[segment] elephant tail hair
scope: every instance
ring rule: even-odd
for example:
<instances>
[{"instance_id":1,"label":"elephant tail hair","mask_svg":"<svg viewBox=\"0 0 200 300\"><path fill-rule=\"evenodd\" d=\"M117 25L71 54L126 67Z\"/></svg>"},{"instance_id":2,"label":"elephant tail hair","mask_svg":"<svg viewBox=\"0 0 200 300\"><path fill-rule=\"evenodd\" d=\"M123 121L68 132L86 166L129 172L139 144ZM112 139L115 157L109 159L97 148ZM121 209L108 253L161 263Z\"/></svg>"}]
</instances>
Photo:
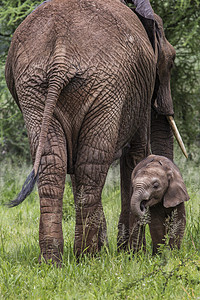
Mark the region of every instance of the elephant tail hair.
<instances>
[{"instance_id":1,"label":"elephant tail hair","mask_svg":"<svg viewBox=\"0 0 200 300\"><path fill-rule=\"evenodd\" d=\"M37 179L37 175L36 177L33 169L30 174L28 176L21 190L16 199L11 201L8 203L7 204L8 207L14 207L18 205L24 201L27 196L31 193L33 189Z\"/></svg>"}]
</instances>

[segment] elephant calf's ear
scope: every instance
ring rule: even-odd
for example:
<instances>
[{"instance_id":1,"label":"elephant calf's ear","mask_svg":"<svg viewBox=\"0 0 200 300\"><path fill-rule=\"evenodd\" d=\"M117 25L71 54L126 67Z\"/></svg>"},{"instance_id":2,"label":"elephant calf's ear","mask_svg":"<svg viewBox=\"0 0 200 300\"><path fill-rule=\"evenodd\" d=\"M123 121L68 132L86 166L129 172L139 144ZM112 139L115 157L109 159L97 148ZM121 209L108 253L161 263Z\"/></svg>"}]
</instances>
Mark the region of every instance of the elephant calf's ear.
<instances>
[{"instance_id":1,"label":"elephant calf's ear","mask_svg":"<svg viewBox=\"0 0 200 300\"><path fill-rule=\"evenodd\" d=\"M167 190L164 196L163 200L163 204L165 208L174 207L185 201L188 201L190 198L187 192L187 190L182 177L178 169L176 167L174 168L169 173L168 171L169 181L169 185Z\"/></svg>"}]
</instances>

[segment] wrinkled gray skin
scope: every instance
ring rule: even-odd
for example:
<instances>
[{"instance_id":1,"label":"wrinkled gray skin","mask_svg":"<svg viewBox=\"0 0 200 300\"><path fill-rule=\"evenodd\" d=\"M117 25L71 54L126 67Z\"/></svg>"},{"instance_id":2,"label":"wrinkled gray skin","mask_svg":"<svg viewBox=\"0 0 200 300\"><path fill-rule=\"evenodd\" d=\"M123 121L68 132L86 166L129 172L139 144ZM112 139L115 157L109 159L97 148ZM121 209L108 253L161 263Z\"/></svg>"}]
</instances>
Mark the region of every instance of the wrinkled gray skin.
<instances>
[{"instance_id":1,"label":"wrinkled gray skin","mask_svg":"<svg viewBox=\"0 0 200 300\"><path fill-rule=\"evenodd\" d=\"M186 220L184 204L189 198L185 185L179 170L172 161L162 156L154 155L150 155L136 166L132 174L132 185L133 189L130 208L130 232L129 241L131 248L136 251L136 250L140 249L144 232L144 228L140 228L140 232L137 232L136 220L142 223L147 212L147 208L149 207L150 216L145 218L149 224L149 226L153 244L153 253L156 253L160 244L164 243L167 232L169 236L169 243L170 247L177 247L179 250L185 229ZM145 239L143 241L145 244Z\"/></svg>"},{"instance_id":2,"label":"wrinkled gray skin","mask_svg":"<svg viewBox=\"0 0 200 300\"><path fill-rule=\"evenodd\" d=\"M129 235L125 237L121 229L129 233L129 213L131 193L131 172L136 164L149 154L150 115L152 105L151 144L153 152L173 158L173 137L165 116L173 114L170 86L170 71L175 55L175 51L165 38L161 19L155 15L156 30L152 33L154 37L154 50L143 25L137 15L124 4L117 0L52 0L41 5L27 17L17 29L13 37L6 64L6 80L10 91L22 112L27 128L33 162L33 175L38 177L38 186L40 201L40 217L39 240L41 254L45 260L51 259L55 262L60 262L63 251L62 215L62 202L66 173L71 174L75 203L76 217L74 251L78 257L82 253L96 253L107 240L106 224L101 201L101 194L109 167L115 158L121 155L122 210L119 223L118 245L128 241ZM159 88L156 92L156 100L152 97L155 87L156 71L159 78ZM22 201L16 201L13 206Z\"/></svg>"}]
</instances>

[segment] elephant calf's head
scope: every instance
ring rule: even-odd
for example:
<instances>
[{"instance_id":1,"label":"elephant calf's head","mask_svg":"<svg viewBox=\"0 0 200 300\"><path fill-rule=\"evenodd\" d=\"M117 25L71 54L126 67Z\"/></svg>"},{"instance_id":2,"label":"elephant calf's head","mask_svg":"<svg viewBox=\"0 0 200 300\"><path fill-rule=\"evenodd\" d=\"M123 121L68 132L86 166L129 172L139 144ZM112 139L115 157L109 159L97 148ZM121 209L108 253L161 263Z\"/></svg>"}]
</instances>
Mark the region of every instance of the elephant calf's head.
<instances>
[{"instance_id":1,"label":"elephant calf's head","mask_svg":"<svg viewBox=\"0 0 200 300\"><path fill-rule=\"evenodd\" d=\"M131 201L131 211L134 215L138 217L142 217L145 213L147 207L153 206L162 201L165 208L174 207L181 203L181 202L189 200L189 197L186 188L179 170L170 160L165 157L161 156L154 155L150 155L145 159L138 164L134 170L132 174L132 181L133 191Z\"/></svg>"}]
</instances>

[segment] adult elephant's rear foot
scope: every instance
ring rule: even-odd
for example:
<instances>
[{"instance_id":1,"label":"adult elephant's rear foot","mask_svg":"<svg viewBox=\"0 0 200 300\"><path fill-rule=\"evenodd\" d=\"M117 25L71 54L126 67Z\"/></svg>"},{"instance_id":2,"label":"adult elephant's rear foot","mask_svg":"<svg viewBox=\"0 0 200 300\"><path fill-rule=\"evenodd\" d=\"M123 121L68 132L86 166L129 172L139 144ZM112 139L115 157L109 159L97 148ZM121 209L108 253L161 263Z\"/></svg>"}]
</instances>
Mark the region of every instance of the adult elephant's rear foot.
<instances>
[{"instance_id":1,"label":"adult elephant's rear foot","mask_svg":"<svg viewBox=\"0 0 200 300\"><path fill-rule=\"evenodd\" d=\"M63 247L62 219L62 208L61 199L58 200L54 199L42 198L44 199L40 199L41 209L40 223L39 234L39 242L41 253L39 259L39 263L43 260L46 262L51 261L53 264L60 265L62 261Z\"/></svg>"},{"instance_id":2,"label":"adult elephant's rear foot","mask_svg":"<svg viewBox=\"0 0 200 300\"><path fill-rule=\"evenodd\" d=\"M93 255L100 251L102 246L107 243L106 222L101 203L95 203L89 206L83 203L81 199L76 199L76 220L75 233L74 252L77 257L83 254L88 254L88 253ZM86 199L89 199L88 194Z\"/></svg>"},{"instance_id":3,"label":"adult elephant's rear foot","mask_svg":"<svg viewBox=\"0 0 200 300\"><path fill-rule=\"evenodd\" d=\"M38 188L40 199L40 214L39 237L39 243L41 252L39 260L40 261L44 260L46 262L51 261L53 264L60 265L62 261L63 249L62 215L62 202L65 183L67 164L66 160L67 156L66 151L66 147L64 135L58 125L49 129L48 136L41 162L39 172Z\"/></svg>"}]
</instances>

